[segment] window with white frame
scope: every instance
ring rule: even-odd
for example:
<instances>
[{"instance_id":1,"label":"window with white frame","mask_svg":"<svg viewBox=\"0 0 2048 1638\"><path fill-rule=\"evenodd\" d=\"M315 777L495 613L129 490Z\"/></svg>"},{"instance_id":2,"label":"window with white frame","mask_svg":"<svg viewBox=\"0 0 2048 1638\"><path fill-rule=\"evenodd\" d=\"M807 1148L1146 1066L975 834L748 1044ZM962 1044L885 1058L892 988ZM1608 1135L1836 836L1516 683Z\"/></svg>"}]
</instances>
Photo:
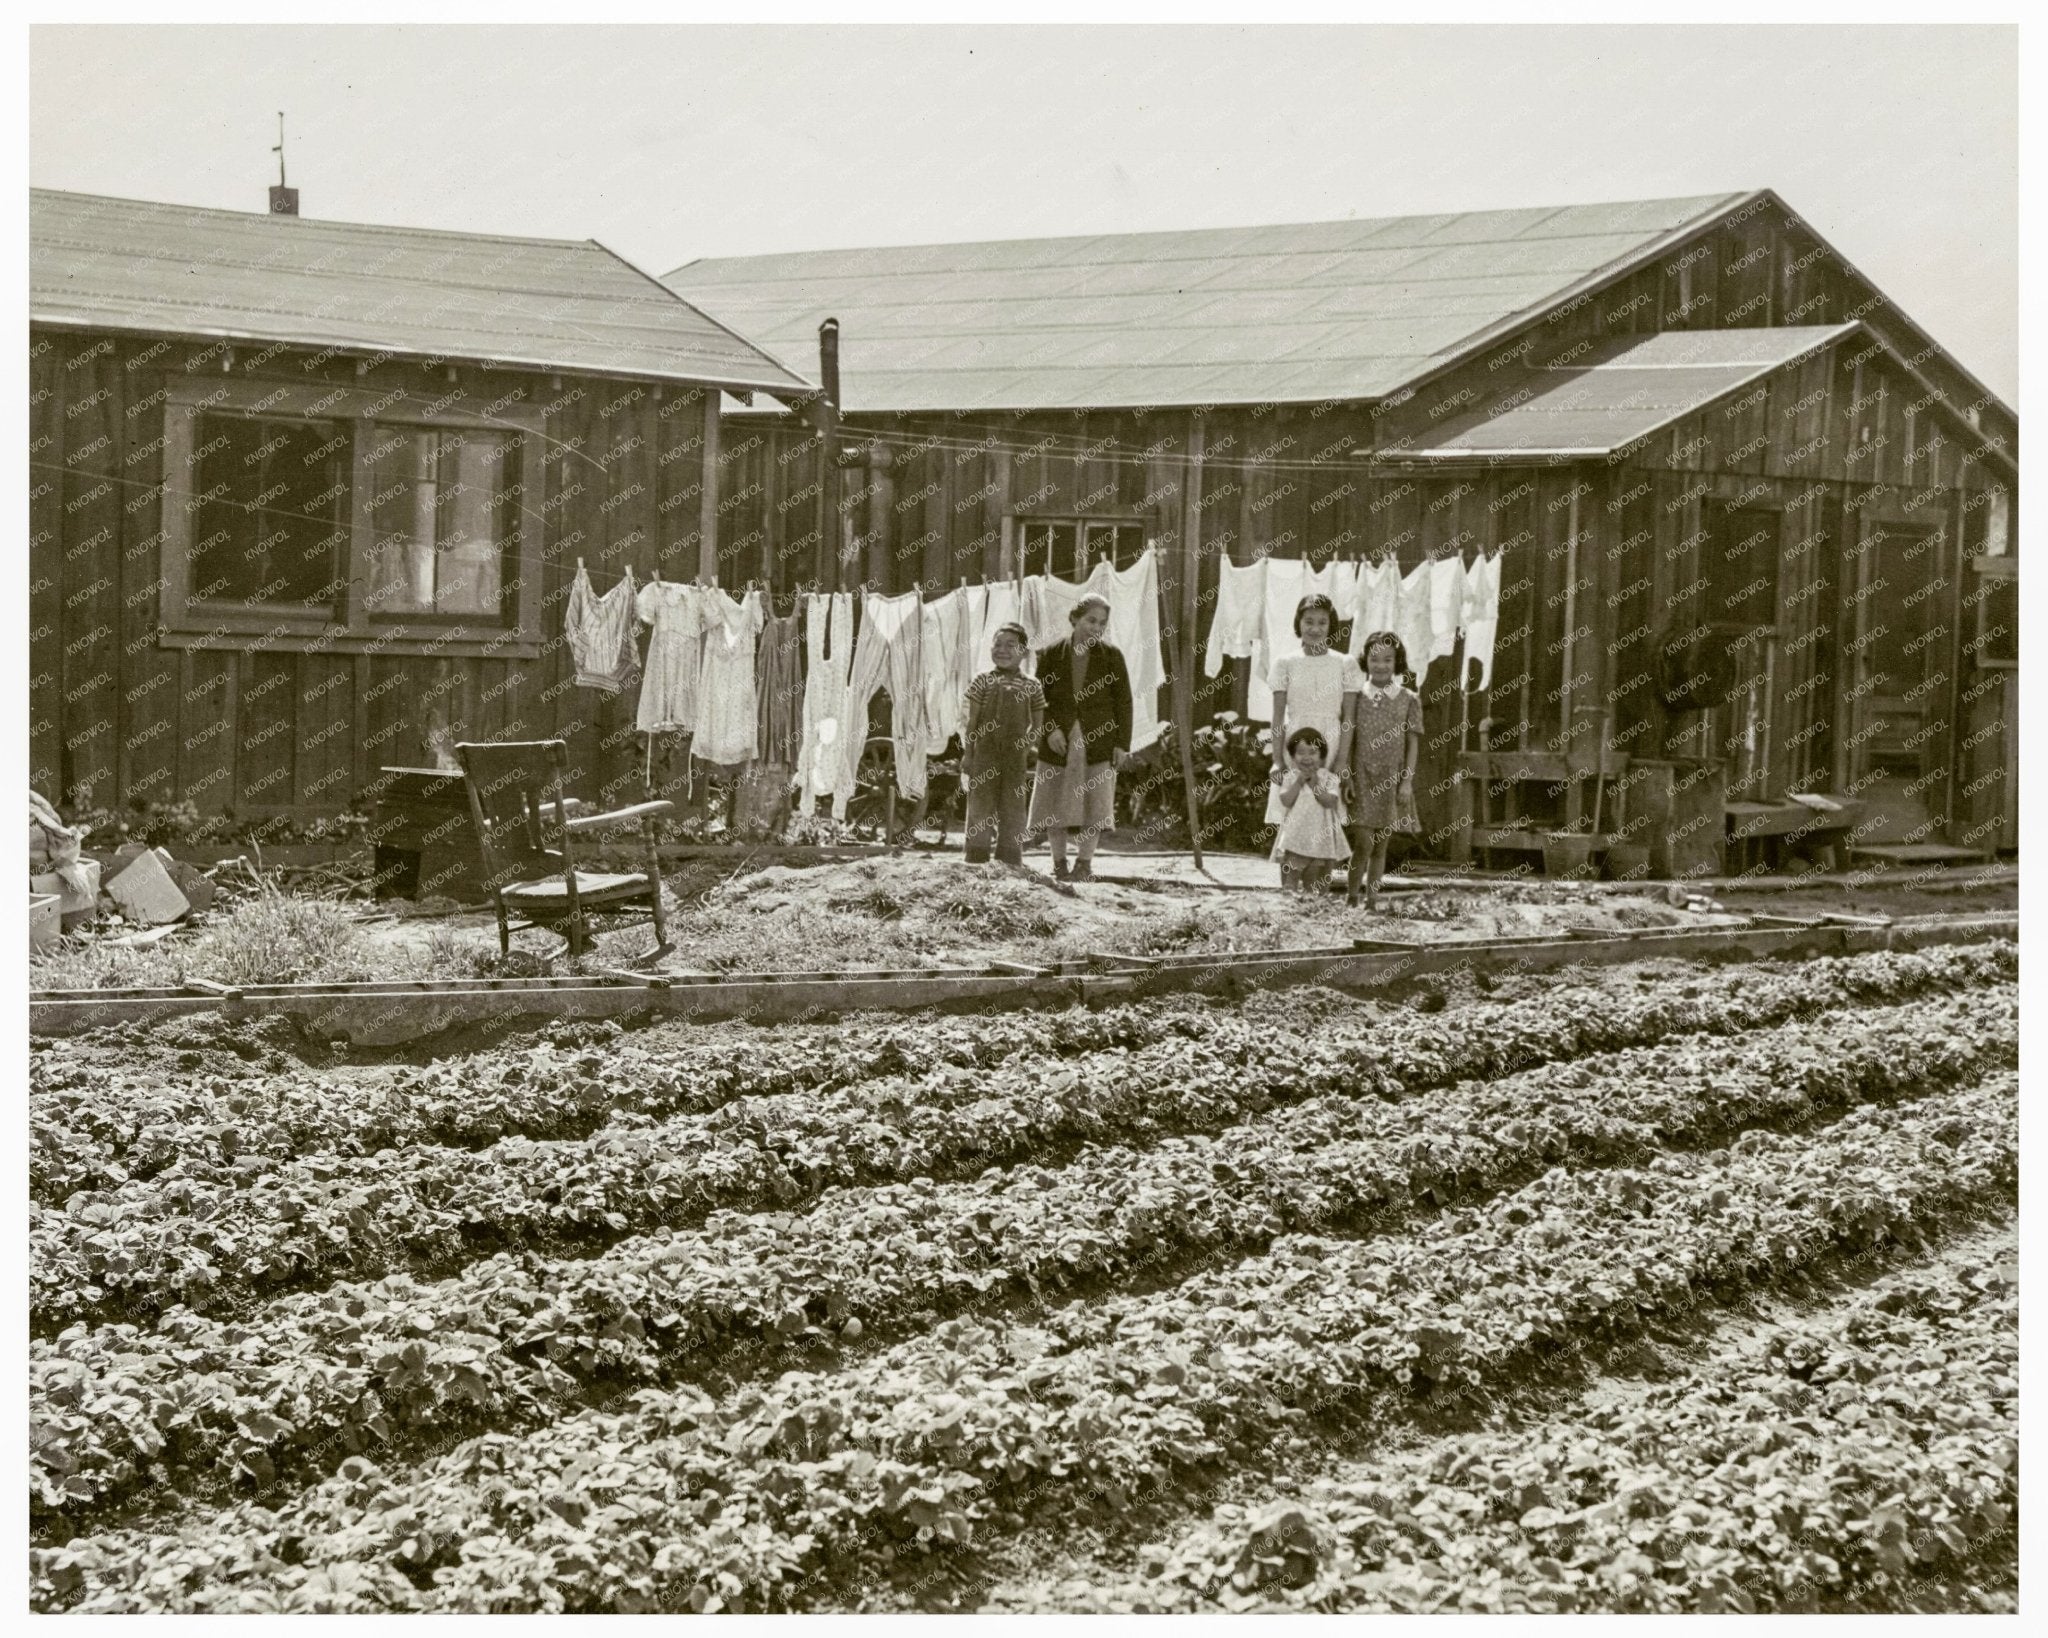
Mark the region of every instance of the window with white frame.
<instances>
[{"instance_id":1,"label":"window with white frame","mask_svg":"<svg viewBox=\"0 0 2048 1638\"><path fill-rule=\"evenodd\" d=\"M1143 553L1148 527L1141 517L1031 516L1016 519L1019 575L1049 574L1073 582L1087 579L1095 564L1107 557L1116 569L1131 566Z\"/></svg>"}]
</instances>

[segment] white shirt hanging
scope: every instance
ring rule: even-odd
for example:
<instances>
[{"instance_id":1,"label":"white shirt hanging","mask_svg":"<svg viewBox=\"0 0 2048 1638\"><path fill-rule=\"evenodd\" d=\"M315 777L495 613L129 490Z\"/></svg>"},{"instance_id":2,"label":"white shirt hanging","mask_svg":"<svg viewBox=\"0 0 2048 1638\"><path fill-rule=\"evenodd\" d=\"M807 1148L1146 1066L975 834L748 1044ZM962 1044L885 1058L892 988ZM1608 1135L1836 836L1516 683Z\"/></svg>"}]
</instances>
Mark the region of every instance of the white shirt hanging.
<instances>
[{"instance_id":1,"label":"white shirt hanging","mask_svg":"<svg viewBox=\"0 0 2048 1638\"><path fill-rule=\"evenodd\" d=\"M1218 676L1225 658L1251 658L1264 630L1266 559L1262 558L1241 566L1225 560L1220 564L1216 609L1210 625L1204 660L1204 675Z\"/></svg>"},{"instance_id":2,"label":"white shirt hanging","mask_svg":"<svg viewBox=\"0 0 2048 1638\"><path fill-rule=\"evenodd\" d=\"M1454 554L1431 561L1429 591L1430 621L1429 661L1448 656L1454 651L1458 629L1461 623L1465 569L1461 556Z\"/></svg>"},{"instance_id":3,"label":"white shirt hanging","mask_svg":"<svg viewBox=\"0 0 2048 1638\"><path fill-rule=\"evenodd\" d=\"M1143 750L1156 740L1165 727L1158 713L1158 692L1167 680L1160 638L1158 555L1149 543L1133 565L1115 570L1106 559L1098 562L1087 588L1110 602L1109 641L1125 656L1133 703L1132 752Z\"/></svg>"}]
</instances>

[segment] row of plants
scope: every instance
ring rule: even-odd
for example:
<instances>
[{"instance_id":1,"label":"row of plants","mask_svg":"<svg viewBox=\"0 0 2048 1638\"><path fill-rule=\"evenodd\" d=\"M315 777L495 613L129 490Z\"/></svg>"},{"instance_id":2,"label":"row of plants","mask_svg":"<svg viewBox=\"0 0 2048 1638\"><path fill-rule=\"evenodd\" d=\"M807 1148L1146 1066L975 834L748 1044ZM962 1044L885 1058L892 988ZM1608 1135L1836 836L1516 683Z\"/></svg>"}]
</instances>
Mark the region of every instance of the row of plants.
<instances>
[{"instance_id":1,"label":"row of plants","mask_svg":"<svg viewBox=\"0 0 2048 1638\"><path fill-rule=\"evenodd\" d=\"M399 1277L281 1299L234 1323L179 1311L146 1333L126 1325L74 1330L30 1348L31 1513L75 1522L144 1485L164 1491L306 1478L368 1449L389 1460L447 1433L556 1419L598 1390L705 1375L738 1345L758 1361L1029 1291L1035 1294L1317 1225L1346 1225L1505 1186L1549 1163L1601 1164L1650 1158L1666 1143L1711 1141L1758 1122L1798 1123L1857 1103L1972 1080L2017 1061L2017 1005L1968 995L1831 1018L1728 1041L1625 1051L1400 1104L1325 1096L1211 1138L1169 1139L1153 1150L1087 1149L1061 1170L1024 1166L967 1183L916 1182L827 1192L806 1216L715 1214L700 1231L635 1238L588 1262L498 1256L434 1286Z\"/></svg>"},{"instance_id":2,"label":"row of plants","mask_svg":"<svg viewBox=\"0 0 2048 1638\"><path fill-rule=\"evenodd\" d=\"M397 1476L362 1458L273 1510L242 1502L171 1534L114 1531L31 1552L31 1605L37 1609L235 1611L438 1609L449 1611L739 1609L844 1595L848 1582L908 1553L969 1545L977 1530L1172 1481L1186 1469L1247 1456L1319 1412L1381 1396L1396 1404L1423 1386L1495 1379L1533 1351L1593 1334L1626 1334L1727 1287L1806 1266L1835 1250L1887 1244L2014 1196L2018 1171L2016 1077L2005 1073L1978 1087L1904 1104L1861 1108L1811 1140L1748 1132L1729 1153L1665 1156L1643 1170L1578 1174L1558 1170L1479 1209L1436 1216L1409 1238L1358 1242L1290 1235L1264 1256L1189 1280L1175 1290L1046 1312L1034 1324L955 1321L834 1372L794 1372L715 1401L700 1389L640 1390L624 1413L586 1412L527 1435L487 1435Z\"/></svg>"},{"instance_id":3,"label":"row of plants","mask_svg":"<svg viewBox=\"0 0 2048 1638\"><path fill-rule=\"evenodd\" d=\"M1751 1613L1865 1606L1897 1611L1929 1571L1962 1565L2011 1530L2018 1495L2018 1239L2008 1228L1989 1258L1976 1249L1947 1254L1803 1321L1723 1343L1676 1380L1635 1386L1535 1426L1465 1435L1352 1465L1297 1495L1226 1509L1167 1548L1140 1552L1138 1572L1059 1600L1064 1609L1094 1613L1274 1610L1529 1613Z\"/></svg>"},{"instance_id":4,"label":"row of plants","mask_svg":"<svg viewBox=\"0 0 2048 1638\"><path fill-rule=\"evenodd\" d=\"M150 1180L71 1195L62 1211L30 1202L30 1334L48 1336L72 1324L150 1320L177 1303L208 1313L238 1312L265 1295L402 1271L437 1277L502 1248L585 1255L656 1225L690 1226L714 1210L792 1208L830 1186L961 1175L1091 1141L1147 1143L1176 1130L1211 1130L1322 1093L1391 1097L1699 1027L1701 1018L1738 1032L1813 1005L1813 990L1794 975L1757 969L1733 997L1656 986L1638 996L1610 990L1447 1017L1419 1013L1301 1040L1285 1026L1228 1019L1202 1036L1069 1060L1013 1059L995 1073L955 1067L792 1093L738 1097L707 1113L658 1122L622 1115L583 1141L506 1140L478 1152L421 1147L362 1157L239 1155L228 1164L182 1155Z\"/></svg>"},{"instance_id":5,"label":"row of plants","mask_svg":"<svg viewBox=\"0 0 2048 1638\"><path fill-rule=\"evenodd\" d=\"M437 1063L338 1076L266 1062L233 1071L120 1068L53 1049L30 1055L30 1193L46 1206L158 1176L180 1162L225 1167L257 1157L275 1161L311 1154L363 1155L420 1145L480 1147L512 1135L558 1141L587 1136L616 1114L660 1118L712 1110L735 1098L841 1087L885 1075L996 1067L1018 1057L1073 1056L1285 1024L1285 1010L1231 1008L1193 996L1136 1006L760 1028L669 1026L646 1040L622 1034L599 1047L530 1042ZM1585 1050L1640 1041L1644 1031L1724 1030L1831 1006L1885 1000L2015 976L2017 946L2002 943L1816 960L1796 967L1744 967L1709 979L1659 980L1637 998L1619 998L1611 984L1566 985L1534 1000L1458 1010L1433 1026L1500 1041L1504 1062L1476 1074L1512 1068L1511 1054L1557 1051L1539 1044L1583 1018L1599 1020L1609 1033L1585 1036ZM1354 1030L1384 1028L1385 1011L1369 1002L1338 1002L1333 993L1324 1000Z\"/></svg>"},{"instance_id":6,"label":"row of plants","mask_svg":"<svg viewBox=\"0 0 2048 1638\"><path fill-rule=\"evenodd\" d=\"M1209 1033L1227 1013L1198 997L1173 997L1151 1007L877 1020L848 1024L668 1026L647 1040L622 1033L602 1044L560 1046L546 1038L421 1066L401 1065L339 1076L290 1065L185 1074L37 1052L30 1059L31 1199L58 1206L77 1193L156 1177L183 1159L228 1164L255 1156L277 1161L313 1154L360 1156L427 1144L477 1149L511 1136L564 1141L586 1136L616 1115L660 1118L712 1110L735 1098L797 1092L943 1068L991 1068L1018 1054L1065 1056L1159 1043Z\"/></svg>"}]
</instances>

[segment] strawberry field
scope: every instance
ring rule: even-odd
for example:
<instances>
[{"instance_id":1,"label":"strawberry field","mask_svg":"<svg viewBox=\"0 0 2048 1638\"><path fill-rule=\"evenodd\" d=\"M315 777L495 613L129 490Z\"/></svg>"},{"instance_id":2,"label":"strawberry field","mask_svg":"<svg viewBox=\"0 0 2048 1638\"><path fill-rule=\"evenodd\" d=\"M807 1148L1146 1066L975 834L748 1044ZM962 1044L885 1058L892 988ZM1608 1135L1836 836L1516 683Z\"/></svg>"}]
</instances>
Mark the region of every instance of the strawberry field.
<instances>
[{"instance_id":1,"label":"strawberry field","mask_svg":"<svg viewBox=\"0 0 2048 1638\"><path fill-rule=\"evenodd\" d=\"M46 1611L1319 1610L1719 1611L2009 1607L2017 1485L2018 953L2002 943L1755 965L1642 964L1571 976L1453 983L1387 1001L1311 990L1042 1013L750 1026L567 1026L422 1066L307 1062L250 1027L38 1045L30 1079L31 1602Z\"/></svg>"}]
</instances>

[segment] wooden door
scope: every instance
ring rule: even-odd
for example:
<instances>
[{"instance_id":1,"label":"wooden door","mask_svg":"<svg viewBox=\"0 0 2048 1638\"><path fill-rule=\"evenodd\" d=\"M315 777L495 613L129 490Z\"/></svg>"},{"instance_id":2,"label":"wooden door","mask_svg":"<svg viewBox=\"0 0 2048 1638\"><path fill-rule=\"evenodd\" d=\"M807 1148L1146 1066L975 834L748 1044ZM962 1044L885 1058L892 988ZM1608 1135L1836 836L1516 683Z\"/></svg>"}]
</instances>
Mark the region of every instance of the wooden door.
<instances>
[{"instance_id":1,"label":"wooden door","mask_svg":"<svg viewBox=\"0 0 2048 1638\"><path fill-rule=\"evenodd\" d=\"M1943 532L1939 526L1865 520L1860 527L1846 577L1850 629L1839 714L1844 786L1871 806L1859 839L1866 842L1920 842L1940 840L1929 816L1942 806L1930 798L1938 772L1933 763L1942 738L1936 716L1946 697L1940 665L1944 657Z\"/></svg>"},{"instance_id":2,"label":"wooden door","mask_svg":"<svg viewBox=\"0 0 2048 1638\"><path fill-rule=\"evenodd\" d=\"M1713 710L1709 742L1726 767L1727 796L1755 801L1782 793L1772 790L1774 700L1777 677L1779 598L1784 516L1777 509L1709 503L1704 517L1709 533L1701 548L1708 615L1735 658L1738 681L1725 702Z\"/></svg>"},{"instance_id":3,"label":"wooden door","mask_svg":"<svg viewBox=\"0 0 2048 1638\"><path fill-rule=\"evenodd\" d=\"M1969 557L1962 616L1964 657L1957 694L1960 738L1956 776L1960 787L1952 841L1988 852L2018 848L2018 637L2019 615L2017 558L2002 553Z\"/></svg>"}]
</instances>

